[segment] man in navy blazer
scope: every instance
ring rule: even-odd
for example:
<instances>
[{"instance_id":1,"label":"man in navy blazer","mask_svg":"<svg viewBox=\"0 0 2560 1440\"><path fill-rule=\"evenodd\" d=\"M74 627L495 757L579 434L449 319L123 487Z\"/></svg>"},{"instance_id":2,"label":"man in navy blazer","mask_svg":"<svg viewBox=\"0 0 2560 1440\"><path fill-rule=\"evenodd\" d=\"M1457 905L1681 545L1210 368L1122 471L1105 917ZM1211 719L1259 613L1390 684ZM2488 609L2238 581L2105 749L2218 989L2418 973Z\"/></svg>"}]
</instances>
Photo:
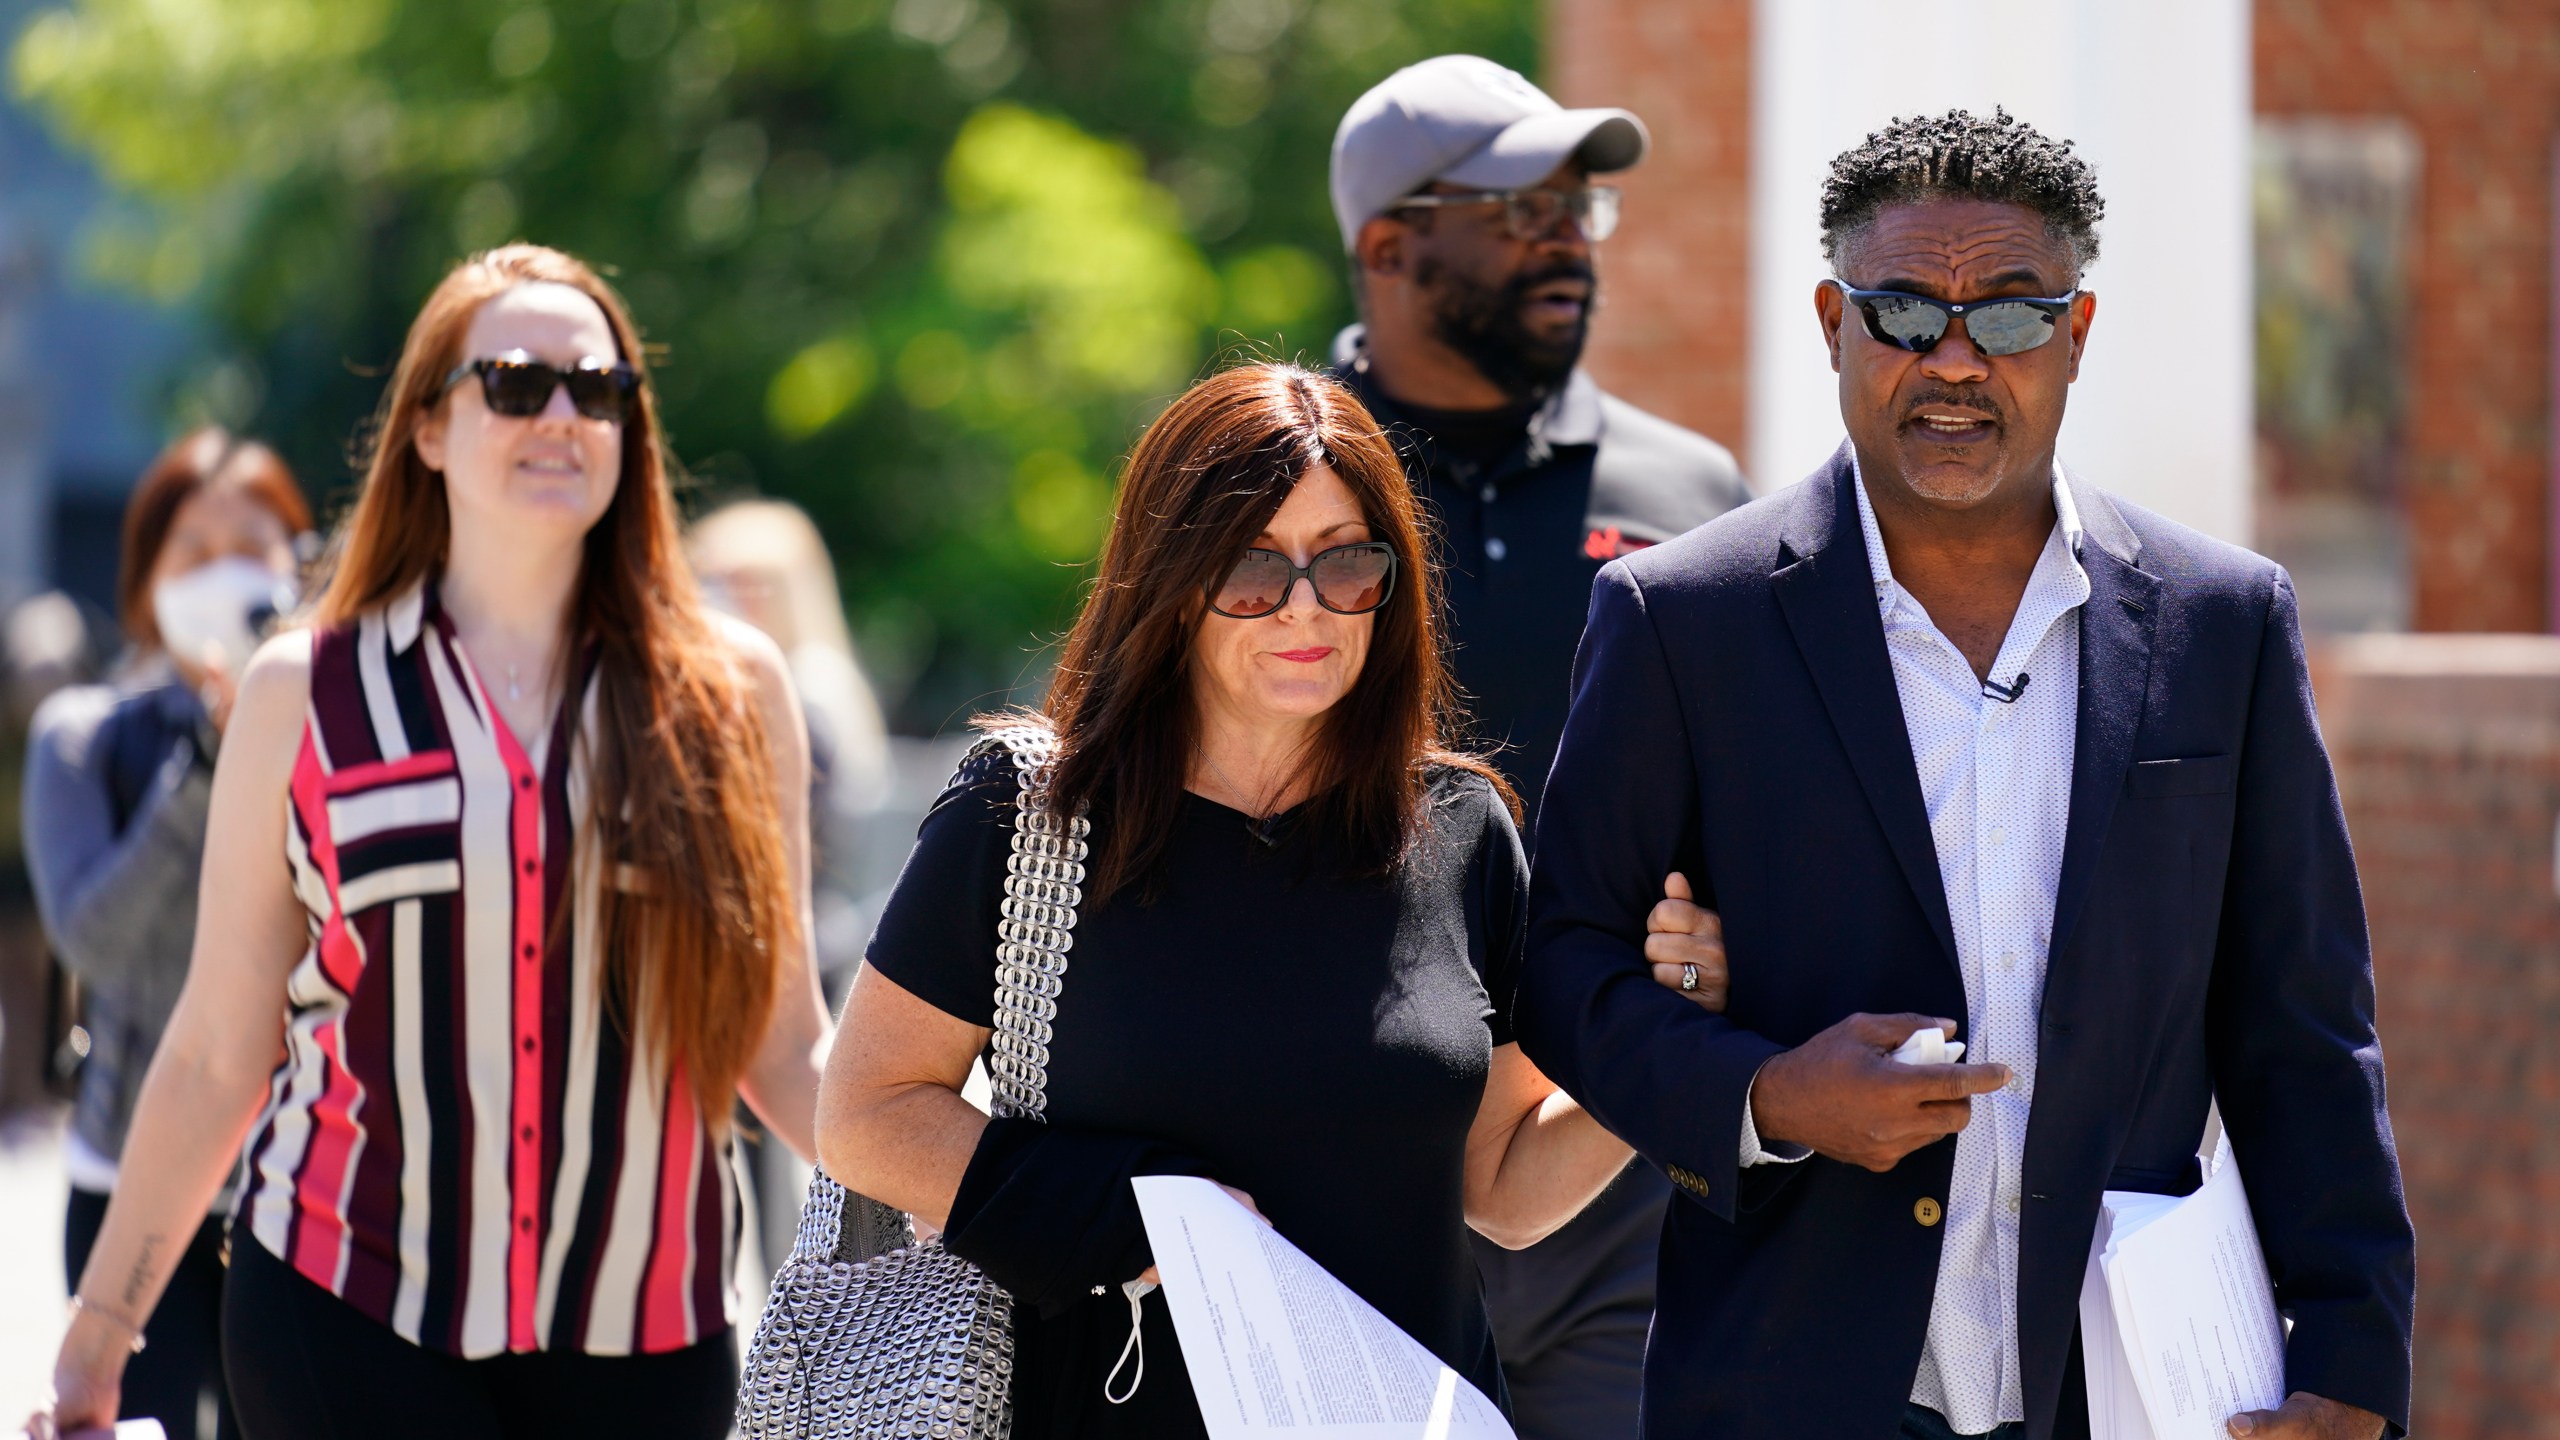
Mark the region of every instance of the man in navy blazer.
<instances>
[{"instance_id":1,"label":"man in navy blazer","mask_svg":"<svg viewBox=\"0 0 2560 1440\"><path fill-rule=\"evenodd\" d=\"M1648 1438L2070 1436L2088 1432L2076 1308L2102 1190L2190 1191L2209 1108L2219 1099L2290 1333L2282 1407L2230 1417L2229 1432L2259 1440L2363 1440L2406 1425L2414 1260L2385 1100L2362 907L2337 793L2315 723L2290 581L2276 565L2101 494L2056 466L2053 444L2096 306L2079 284L2103 209L2087 165L2022 122L1957 113L1898 122L1834 161L1822 217L1836 276L1817 293L1850 439L1812 478L1600 572L1541 819L1519 1037L1540 1066L1674 1179L1641 1427ZM1727 1013L1707 1013L1654 983L1641 952L1657 877L1677 870L1721 917L1732 970ZM1931 1025L1972 1046L1964 1064L1897 1064L1892 1051Z\"/></svg>"}]
</instances>

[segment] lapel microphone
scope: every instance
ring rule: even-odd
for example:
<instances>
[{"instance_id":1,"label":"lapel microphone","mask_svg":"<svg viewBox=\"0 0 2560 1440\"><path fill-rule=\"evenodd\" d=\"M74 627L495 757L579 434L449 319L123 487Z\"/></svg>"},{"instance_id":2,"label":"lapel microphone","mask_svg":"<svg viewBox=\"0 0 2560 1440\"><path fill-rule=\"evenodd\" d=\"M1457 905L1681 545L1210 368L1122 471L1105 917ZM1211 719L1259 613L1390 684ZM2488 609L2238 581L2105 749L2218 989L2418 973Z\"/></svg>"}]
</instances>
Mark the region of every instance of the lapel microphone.
<instances>
[{"instance_id":1,"label":"lapel microphone","mask_svg":"<svg viewBox=\"0 0 2560 1440\"><path fill-rule=\"evenodd\" d=\"M2012 704L2023 695L2031 678L2027 672L2020 671L2011 684L2004 686L1995 680L1984 680L1981 692L1984 697Z\"/></svg>"}]
</instances>

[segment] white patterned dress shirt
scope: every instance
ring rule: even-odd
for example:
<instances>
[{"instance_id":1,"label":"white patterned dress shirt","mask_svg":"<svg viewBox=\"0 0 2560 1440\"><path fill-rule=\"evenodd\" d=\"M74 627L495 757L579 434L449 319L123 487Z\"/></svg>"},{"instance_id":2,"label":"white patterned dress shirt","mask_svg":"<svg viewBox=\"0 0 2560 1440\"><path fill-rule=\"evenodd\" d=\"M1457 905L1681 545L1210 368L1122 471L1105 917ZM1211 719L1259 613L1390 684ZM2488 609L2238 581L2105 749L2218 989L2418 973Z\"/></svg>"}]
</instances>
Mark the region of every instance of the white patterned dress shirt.
<instances>
[{"instance_id":1,"label":"white patterned dress shirt","mask_svg":"<svg viewBox=\"0 0 2560 1440\"><path fill-rule=\"evenodd\" d=\"M2057 518L1989 674L2004 686L2032 679L2013 703L1987 696L1968 661L1894 578L1862 476L1853 485L1892 670L1930 823L1966 992L1968 1061L2006 1064L2014 1077L2003 1090L1974 1098L1971 1119L1958 1141L1927 1341L1910 1398L1944 1416L1957 1434L1974 1436L2025 1418L2015 1306L2024 1153L2036 1074L2041 997L2067 825L2078 707L2079 610L2091 590L2077 557L2083 533L2070 495L2057 474L2053 489ZM1759 1143L1746 1100L1742 1134L1743 1164L1793 1162L1809 1151Z\"/></svg>"}]
</instances>

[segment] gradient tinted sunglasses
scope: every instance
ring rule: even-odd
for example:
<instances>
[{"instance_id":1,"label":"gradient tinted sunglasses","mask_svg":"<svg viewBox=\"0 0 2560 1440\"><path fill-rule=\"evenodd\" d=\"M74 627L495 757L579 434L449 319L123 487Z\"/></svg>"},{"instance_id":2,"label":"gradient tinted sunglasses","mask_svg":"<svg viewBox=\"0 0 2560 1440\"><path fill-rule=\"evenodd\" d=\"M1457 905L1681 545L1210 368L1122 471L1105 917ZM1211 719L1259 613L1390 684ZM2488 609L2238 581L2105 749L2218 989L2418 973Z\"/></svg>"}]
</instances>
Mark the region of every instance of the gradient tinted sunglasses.
<instances>
[{"instance_id":1,"label":"gradient tinted sunglasses","mask_svg":"<svg viewBox=\"0 0 2560 1440\"><path fill-rule=\"evenodd\" d=\"M1303 568L1278 551L1249 548L1209 597L1210 609L1228 618L1247 619L1268 617L1285 607L1299 577L1309 579L1320 607L1338 614L1357 615L1375 611L1389 599L1398 562L1392 547L1380 541L1341 545L1317 552Z\"/></svg>"},{"instance_id":2,"label":"gradient tinted sunglasses","mask_svg":"<svg viewBox=\"0 0 2560 1440\"><path fill-rule=\"evenodd\" d=\"M637 373L627 364L590 356L566 371L535 359L521 350L465 362L446 375L444 387L448 392L470 375L479 375L484 400L493 413L518 418L536 416L546 408L555 389L565 384L576 412L589 418L620 423L629 420L638 389Z\"/></svg>"},{"instance_id":3,"label":"gradient tinted sunglasses","mask_svg":"<svg viewBox=\"0 0 2560 1440\"><path fill-rule=\"evenodd\" d=\"M1928 353L1945 337L1955 320L1963 319L1972 345L1986 356L2010 356L2045 345L2077 295L2076 291L2054 298L2010 297L1958 304L1907 292L1859 290L1833 281L1862 316L1867 333L1878 342L1912 353Z\"/></svg>"},{"instance_id":4,"label":"gradient tinted sunglasses","mask_svg":"<svg viewBox=\"0 0 2560 1440\"><path fill-rule=\"evenodd\" d=\"M1621 212L1622 192L1615 186L1593 185L1558 191L1544 186L1445 194L1425 193L1410 195L1393 207L1398 210L1450 208L1501 203L1509 235L1520 241L1533 241L1552 233L1560 219L1569 217L1587 242L1596 244L1609 239L1617 227Z\"/></svg>"}]
</instances>

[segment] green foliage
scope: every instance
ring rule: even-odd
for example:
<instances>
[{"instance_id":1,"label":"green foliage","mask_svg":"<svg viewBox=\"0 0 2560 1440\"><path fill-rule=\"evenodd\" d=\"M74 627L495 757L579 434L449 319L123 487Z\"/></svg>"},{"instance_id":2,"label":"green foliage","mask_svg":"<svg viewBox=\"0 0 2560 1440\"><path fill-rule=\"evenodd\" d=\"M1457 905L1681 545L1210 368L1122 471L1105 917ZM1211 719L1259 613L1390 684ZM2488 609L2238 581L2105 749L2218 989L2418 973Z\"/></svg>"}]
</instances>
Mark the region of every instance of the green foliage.
<instances>
[{"instance_id":1,"label":"green foliage","mask_svg":"<svg viewBox=\"0 0 2560 1440\"><path fill-rule=\"evenodd\" d=\"M807 505L833 544L861 635L909 724L928 728L1031 671L1040 639L1064 622L1108 513L1111 476L1138 424L1220 351L1318 355L1349 309L1323 178L1332 129L1352 97L1396 66L1442 50L1472 50L1525 68L1535 53L1530 0L355 0L78 0L31 23L11 58L15 90L97 163L123 198L93 224L86 260L100 277L206 314L210 339L172 377L172 403L273 434L319 489L343 491L347 454L418 300L462 252L521 236L564 247L611 268L665 361L659 375L675 444L711 490L758 488Z\"/></svg>"}]
</instances>

